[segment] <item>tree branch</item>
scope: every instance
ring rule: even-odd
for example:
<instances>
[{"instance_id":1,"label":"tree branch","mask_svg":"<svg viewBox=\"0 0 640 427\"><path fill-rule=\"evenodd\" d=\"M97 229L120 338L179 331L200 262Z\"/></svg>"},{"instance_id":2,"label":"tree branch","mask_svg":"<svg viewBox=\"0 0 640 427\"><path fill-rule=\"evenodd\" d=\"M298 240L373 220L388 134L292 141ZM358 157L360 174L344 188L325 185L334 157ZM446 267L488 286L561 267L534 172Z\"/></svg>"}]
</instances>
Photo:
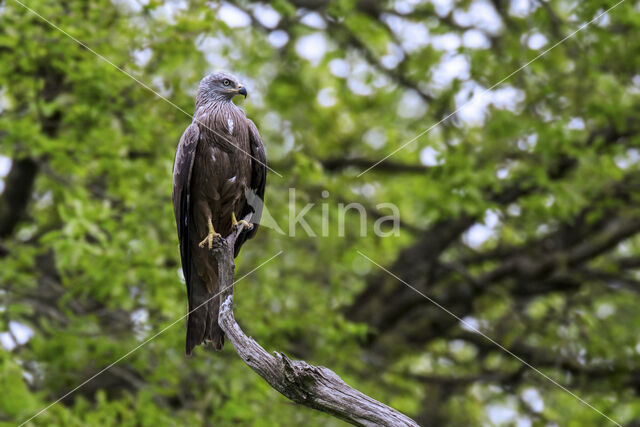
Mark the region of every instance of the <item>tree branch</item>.
<instances>
[{"instance_id":1,"label":"tree branch","mask_svg":"<svg viewBox=\"0 0 640 427\"><path fill-rule=\"evenodd\" d=\"M23 217L29 201L31 197L33 187L38 168L36 161L27 157L26 158L14 159L10 170L5 180L5 190L0 197L0 238L6 238L10 236L19 222Z\"/></svg>"},{"instance_id":2,"label":"tree branch","mask_svg":"<svg viewBox=\"0 0 640 427\"><path fill-rule=\"evenodd\" d=\"M272 355L250 337L246 336L234 318L233 307L234 274L235 266L233 254L234 244L240 231L239 229L232 233L214 249L218 262L219 281L221 290L218 322L233 345L237 353L245 363L275 389L289 399L302 405L325 412L355 425L368 426L381 425L392 426L418 426L415 422L405 415L385 405L349 386L336 374L328 368L310 365L304 361L290 360L286 355L276 352Z\"/></svg>"}]
</instances>

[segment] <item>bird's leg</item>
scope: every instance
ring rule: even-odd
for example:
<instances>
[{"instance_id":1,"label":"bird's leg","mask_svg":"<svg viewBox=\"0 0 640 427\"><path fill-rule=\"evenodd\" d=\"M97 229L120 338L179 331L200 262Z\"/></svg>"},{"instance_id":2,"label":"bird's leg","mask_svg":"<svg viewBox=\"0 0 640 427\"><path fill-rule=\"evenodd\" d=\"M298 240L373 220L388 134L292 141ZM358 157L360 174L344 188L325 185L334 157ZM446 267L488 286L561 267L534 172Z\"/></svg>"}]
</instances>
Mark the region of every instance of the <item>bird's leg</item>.
<instances>
[{"instance_id":1,"label":"bird's leg","mask_svg":"<svg viewBox=\"0 0 640 427\"><path fill-rule=\"evenodd\" d=\"M206 242L208 244L208 248L210 251L213 247L213 244L214 238L221 237L221 234L217 233L214 228L212 222L211 218L208 218L208 227L209 231L206 237L199 243L199 247L203 248Z\"/></svg>"},{"instance_id":2,"label":"bird's leg","mask_svg":"<svg viewBox=\"0 0 640 427\"><path fill-rule=\"evenodd\" d=\"M253 228L253 225L244 220L244 219L239 221L237 220L234 212L232 212L232 225L235 227L239 225L248 229L249 230Z\"/></svg>"}]
</instances>

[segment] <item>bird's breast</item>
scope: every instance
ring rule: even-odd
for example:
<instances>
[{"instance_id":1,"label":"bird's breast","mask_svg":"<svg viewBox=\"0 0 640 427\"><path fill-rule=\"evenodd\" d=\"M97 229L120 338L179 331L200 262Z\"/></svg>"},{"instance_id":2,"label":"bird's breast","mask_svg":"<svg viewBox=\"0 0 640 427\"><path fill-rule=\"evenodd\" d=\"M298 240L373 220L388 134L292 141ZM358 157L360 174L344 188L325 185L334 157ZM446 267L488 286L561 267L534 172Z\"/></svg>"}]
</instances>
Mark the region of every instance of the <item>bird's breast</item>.
<instances>
[{"instance_id":1,"label":"bird's breast","mask_svg":"<svg viewBox=\"0 0 640 427\"><path fill-rule=\"evenodd\" d=\"M250 148L249 144L243 144L242 138L238 138L242 131L236 127L234 137L229 139L230 147L221 146L216 138L204 137L198 147L194 167L194 177L205 182L207 186L217 189L231 185L241 187L245 187L250 180L251 172L251 165Z\"/></svg>"}]
</instances>

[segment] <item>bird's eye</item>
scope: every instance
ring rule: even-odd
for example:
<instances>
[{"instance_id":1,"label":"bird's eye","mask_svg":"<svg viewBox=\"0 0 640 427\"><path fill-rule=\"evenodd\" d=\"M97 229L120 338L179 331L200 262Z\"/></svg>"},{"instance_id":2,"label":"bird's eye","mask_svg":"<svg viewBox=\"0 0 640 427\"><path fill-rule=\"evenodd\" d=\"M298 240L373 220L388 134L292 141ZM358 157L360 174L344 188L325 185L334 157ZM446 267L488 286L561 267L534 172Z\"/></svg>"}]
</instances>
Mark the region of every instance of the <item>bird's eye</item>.
<instances>
[{"instance_id":1,"label":"bird's eye","mask_svg":"<svg viewBox=\"0 0 640 427\"><path fill-rule=\"evenodd\" d=\"M226 78L223 82L224 87L225 86L229 86L230 85L230 81L227 79Z\"/></svg>"}]
</instances>

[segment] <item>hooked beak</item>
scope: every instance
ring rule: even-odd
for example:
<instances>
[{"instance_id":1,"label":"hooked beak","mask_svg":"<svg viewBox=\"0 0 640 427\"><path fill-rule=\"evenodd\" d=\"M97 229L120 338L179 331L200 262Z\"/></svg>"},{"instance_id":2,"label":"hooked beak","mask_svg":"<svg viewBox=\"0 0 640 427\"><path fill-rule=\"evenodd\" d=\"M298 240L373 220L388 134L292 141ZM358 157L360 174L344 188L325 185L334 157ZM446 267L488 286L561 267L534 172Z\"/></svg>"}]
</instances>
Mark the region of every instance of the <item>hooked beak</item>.
<instances>
[{"instance_id":1,"label":"hooked beak","mask_svg":"<svg viewBox=\"0 0 640 427\"><path fill-rule=\"evenodd\" d=\"M245 87L241 86L239 86L237 93L244 96L246 100L247 95L247 91Z\"/></svg>"}]
</instances>

